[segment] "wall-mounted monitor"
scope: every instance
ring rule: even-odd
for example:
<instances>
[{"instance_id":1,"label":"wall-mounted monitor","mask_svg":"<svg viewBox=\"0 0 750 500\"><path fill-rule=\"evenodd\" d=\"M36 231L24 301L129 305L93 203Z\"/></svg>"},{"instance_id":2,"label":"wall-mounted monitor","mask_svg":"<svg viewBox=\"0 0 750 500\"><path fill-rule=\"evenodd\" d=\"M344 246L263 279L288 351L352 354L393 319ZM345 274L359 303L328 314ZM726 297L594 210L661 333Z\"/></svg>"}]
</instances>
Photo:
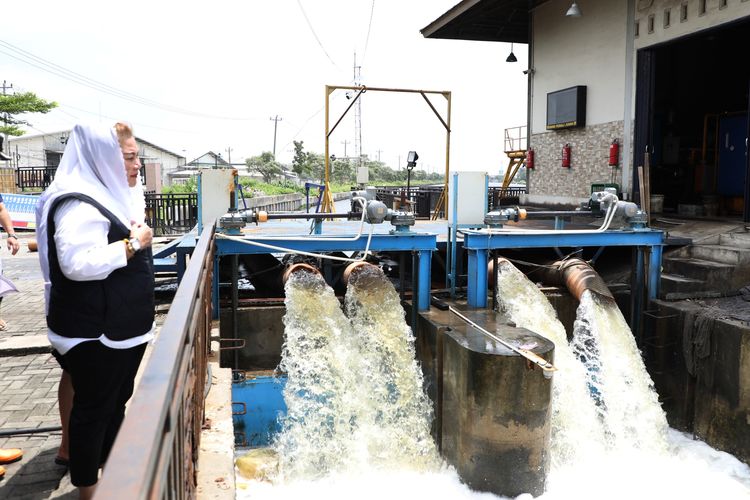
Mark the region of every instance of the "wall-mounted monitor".
<instances>
[{"instance_id":1,"label":"wall-mounted monitor","mask_svg":"<svg viewBox=\"0 0 750 500\"><path fill-rule=\"evenodd\" d=\"M553 92L547 93L547 117L546 130L556 130L568 128L585 127L586 105L586 86L575 86Z\"/></svg>"}]
</instances>

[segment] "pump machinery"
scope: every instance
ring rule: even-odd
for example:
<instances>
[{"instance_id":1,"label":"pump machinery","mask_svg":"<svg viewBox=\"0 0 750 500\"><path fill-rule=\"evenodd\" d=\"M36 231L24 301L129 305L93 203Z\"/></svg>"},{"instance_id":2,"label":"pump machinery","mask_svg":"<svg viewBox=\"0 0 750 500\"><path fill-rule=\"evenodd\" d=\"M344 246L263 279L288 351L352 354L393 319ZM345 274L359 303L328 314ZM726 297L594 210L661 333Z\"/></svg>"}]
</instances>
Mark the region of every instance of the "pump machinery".
<instances>
[{"instance_id":1,"label":"pump machinery","mask_svg":"<svg viewBox=\"0 0 750 500\"><path fill-rule=\"evenodd\" d=\"M260 210L237 210L228 212L219 219L219 230L226 234L240 234L240 230L248 223L256 224L270 220L293 219L311 219L319 223L326 219L363 220L370 224L381 224L386 221L390 222L396 232L409 231L409 227L415 225L415 218L413 213L390 209L381 201L375 199L375 190L371 188L366 190L352 192L350 211L345 213L313 213L287 212L271 213Z\"/></svg>"}]
</instances>

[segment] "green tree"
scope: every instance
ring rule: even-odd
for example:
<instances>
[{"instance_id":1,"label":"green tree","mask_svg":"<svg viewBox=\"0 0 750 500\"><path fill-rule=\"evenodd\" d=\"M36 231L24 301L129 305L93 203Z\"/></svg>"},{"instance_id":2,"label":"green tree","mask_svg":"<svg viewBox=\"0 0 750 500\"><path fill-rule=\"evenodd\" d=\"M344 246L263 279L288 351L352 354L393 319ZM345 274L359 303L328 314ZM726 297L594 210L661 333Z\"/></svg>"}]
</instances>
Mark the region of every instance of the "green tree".
<instances>
[{"instance_id":1,"label":"green tree","mask_svg":"<svg viewBox=\"0 0 750 500\"><path fill-rule=\"evenodd\" d=\"M18 116L27 113L47 113L52 109L58 106L57 102L43 100L31 92L25 92L9 95L0 95L0 115L3 123L0 127L0 133L13 136L21 136L26 132L19 127L21 125L29 125L28 121L18 118Z\"/></svg>"},{"instance_id":2,"label":"green tree","mask_svg":"<svg viewBox=\"0 0 750 500\"><path fill-rule=\"evenodd\" d=\"M261 155L252 157L245 161L248 168L251 171L259 173L263 178L264 182L268 183L283 172L280 164L275 160L272 152L263 152Z\"/></svg>"},{"instance_id":3,"label":"green tree","mask_svg":"<svg viewBox=\"0 0 750 500\"><path fill-rule=\"evenodd\" d=\"M292 170L296 173L301 177L308 173L309 165L309 159L308 154L304 150L303 141L293 141L294 149L294 157L292 163Z\"/></svg>"},{"instance_id":4,"label":"green tree","mask_svg":"<svg viewBox=\"0 0 750 500\"><path fill-rule=\"evenodd\" d=\"M318 180L318 179L322 182L324 179L325 163L324 159L324 155L310 152L307 155L307 171L312 178Z\"/></svg>"},{"instance_id":5,"label":"green tree","mask_svg":"<svg viewBox=\"0 0 750 500\"><path fill-rule=\"evenodd\" d=\"M350 163L348 159L336 159L331 166L331 176L333 181L340 184L351 183L353 179L354 166Z\"/></svg>"}]
</instances>

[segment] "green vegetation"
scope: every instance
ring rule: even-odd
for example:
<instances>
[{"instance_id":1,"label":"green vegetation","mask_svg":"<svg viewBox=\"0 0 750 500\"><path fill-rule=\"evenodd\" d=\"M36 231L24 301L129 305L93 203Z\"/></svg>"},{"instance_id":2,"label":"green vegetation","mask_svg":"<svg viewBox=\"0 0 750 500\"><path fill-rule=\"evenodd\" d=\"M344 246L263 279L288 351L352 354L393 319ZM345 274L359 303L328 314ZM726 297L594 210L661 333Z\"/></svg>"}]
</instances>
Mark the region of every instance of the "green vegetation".
<instances>
[{"instance_id":1,"label":"green vegetation","mask_svg":"<svg viewBox=\"0 0 750 500\"><path fill-rule=\"evenodd\" d=\"M193 193L197 192L197 182L196 177L191 177L186 183L182 184L173 184L170 186L164 186L162 189L162 193L167 194Z\"/></svg>"},{"instance_id":2,"label":"green vegetation","mask_svg":"<svg viewBox=\"0 0 750 500\"><path fill-rule=\"evenodd\" d=\"M261 155L252 157L245 160L248 170L260 174L263 178L264 182L269 183L276 177L282 174L283 170L281 164L275 160L273 153L269 152L263 152Z\"/></svg>"},{"instance_id":3,"label":"green vegetation","mask_svg":"<svg viewBox=\"0 0 750 500\"><path fill-rule=\"evenodd\" d=\"M304 151L303 141L293 141L295 153L292 163L292 170L301 178L310 178L317 179L319 183L324 174L324 158L321 154ZM382 162L364 157L363 164L369 171L370 184L387 184L391 185L406 184L406 172L402 170L394 170ZM356 162L349 159L334 159L330 165L330 180L332 184L339 184L349 186L356 183ZM429 174L422 170L413 170L411 180L412 184L436 183L443 181L443 175L436 173Z\"/></svg>"},{"instance_id":4,"label":"green vegetation","mask_svg":"<svg viewBox=\"0 0 750 500\"><path fill-rule=\"evenodd\" d=\"M246 198L257 196L296 193L304 193L304 179L322 185L324 174L324 155L304 151L303 141L294 141L295 154L291 166L291 171L297 174L298 181L284 178L284 172L289 176L289 166L285 166L276 161L271 152L264 152L260 155L245 159L248 170L261 176L263 180L239 177ZM383 163L364 157L363 166L369 169L369 185L405 186L407 182L405 170L394 170ZM356 163L349 159L334 159L330 165L330 188L332 192L346 192L356 185ZM443 176L437 173L429 174L421 170L412 170L411 186L426 184L442 184ZM164 187L163 193L188 193L197 191L196 178L192 178L187 183ZM311 195L317 194L317 189L311 189Z\"/></svg>"},{"instance_id":5,"label":"green vegetation","mask_svg":"<svg viewBox=\"0 0 750 500\"><path fill-rule=\"evenodd\" d=\"M246 198L251 198L255 196L271 195L275 195L293 193L297 192L302 193L304 192L304 186L299 186L295 183L291 181L285 180L268 183L253 179L241 179L240 184L242 185L243 193Z\"/></svg>"},{"instance_id":6,"label":"green vegetation","mask_svg":"<svg viewBox=\"0 0 750 500\"><path fill-rule=\"evenodd\" d=\"M53 101L46 101L38 97L33 92L23 92L10 95L0 95L0 115L3 123L0 127L0 134L5 134L13 136L21 136L26 132L20 128L19 125L30 125L28 121L17 118L17 116L27 113L47 113L52 109L59 105Z\"/></svg>"}]
</instances>

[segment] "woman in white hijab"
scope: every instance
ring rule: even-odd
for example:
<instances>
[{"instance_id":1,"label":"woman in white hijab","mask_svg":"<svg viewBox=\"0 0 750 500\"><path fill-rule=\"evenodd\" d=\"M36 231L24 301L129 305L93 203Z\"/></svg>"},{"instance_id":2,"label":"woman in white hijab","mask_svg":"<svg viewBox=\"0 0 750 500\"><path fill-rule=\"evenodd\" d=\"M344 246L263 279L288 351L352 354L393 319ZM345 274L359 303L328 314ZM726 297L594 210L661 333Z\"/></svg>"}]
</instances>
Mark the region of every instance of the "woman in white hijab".
<instances>
[{"instance_id":1,"label":"woman in white hijab","mask_svg":"<svg viewBox=\"0 0 750 500\"><path fill-rule=\"evenodd\" d=\"M48 337L65 374L61 383L61 396L67 377L72 381L74 395L68 431L71 480L79 489L81 498L91 498L98 476L98 468L105 462L124 416L125 404L132 394L134 379L148 341L153 338L154 303L153 296L153 261L151 250L152 230L143 222L145 207L139 176L138 148L129 126L119 123L113 128L75 125L53 182L38 203L36 213L40 263L45 283ZM61 414L64 428L66 419L61 397Z\"/></svg>"}]
</instances>

